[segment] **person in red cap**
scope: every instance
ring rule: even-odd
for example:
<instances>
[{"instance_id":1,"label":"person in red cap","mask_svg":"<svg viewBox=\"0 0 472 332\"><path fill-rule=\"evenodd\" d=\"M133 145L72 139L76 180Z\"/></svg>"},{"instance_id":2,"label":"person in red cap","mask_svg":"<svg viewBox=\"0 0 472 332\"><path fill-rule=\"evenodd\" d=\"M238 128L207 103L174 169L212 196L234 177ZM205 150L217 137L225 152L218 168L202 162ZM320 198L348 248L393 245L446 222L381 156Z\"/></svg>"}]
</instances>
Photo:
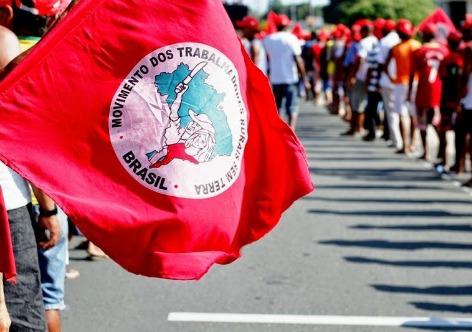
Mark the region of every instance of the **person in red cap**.
<instances>
[{"instance_id":1,"label":"person in red cap","mask_svg":"<svg viewBox=\"0 0 472 332\"><path fill-rule=\"evenodd\" d=\"M441 65L440 70L441 79L443 82L440 111L441 115L441 121L438 134L439 139L438 160L434 166L439 173L448 172L447 165L448 166L446 150L447 144L447 132L452 130L456 131L455 127L460 123L452 119L457 118L457 111L460 107L460 83L463 70L464 61L462 53L459 49L462 39L462 34L458 31L451 31L447 37L449 52Z\"/></svg>"},{"instance_id":2,"label":"person in red cap","mask_svg":"<svg viewBox=\"0 0 472 332\"><path fill-rule=\"evenodd\" d=\"M358 43L356 56L351 70L346 81L349 92L350 90L349 96L352 115L351 117L349 129L341 135L355 135L355 134L364 132L364 119L365 115L363 105L367 99L367 74L369 66L366 60L368 53L378 46L378 39L373 34L374 27L372 22L368 20L362 20L357 23L360 25L360 33L362 38Z\"/></svg>"},{"instance_id":3,"label":"person in red cap","mask_svg":"<svg viewBox=\"0 0 472 332\"><path fill-rule=\"evenodd\" d=\"M339 114L341 105L342 98L346 95L346 70L343 65L349 44L348 45L348 40L350 32L349 28L342 24L338 24L332 34L333 38L332 57L333 62L334 60L334 71L332 79L333 87L333 101L331 110L331 114Z\"/></svg>"},{"instance_id":4,"label":"person in red cap","mask_svg":"<svg viewBox=\"0 0 472 332\"><path fill-rule=\"evenodd\" d=\"M390 19L386 19L384 25L382 32L383 37L379 40L379 52L377 61L378 61L380 75L379 82L379 86L382 98L384 113L384 130L382 138L390 142L388 147L394 147L400 150L401 135L399 127L399 115L393 111L394 99L394 85L387 74L387 71L393 76L396 69L393 61L390 63L388 69L385 65L391 49L401 41L396 31L396 22Z\"/></svg>"},{"instance_id":5,"label":"person in red cap","mask_svg":"<svg viewBox=\"0 0 472 332\"><path fill-rule=\"evenodd\" d=\"M461 31L463 35L463 39L464 43L463 52L464 66L461 81L461 89L462 98L460 111L457 114L457 120L460 124L460 130L456 130L456 135L458 147L456 147L456 155L463 159L463 164L465 164L465 156L468 152L471 157L472 155L472 14L466 14L465 19L461 26ZM472 178L462 184L465 186L472 187ZM467 146L466 138L468 141L469 151L465 151L465 146Z\"/></svg>"},{"instance_id":6,"label":"person in red cap","mask_svg":"<svg viewBox=\"0 0 472 332\"><path fill-rule=\"evenodd\" d=\"M279 114L282 113L282 105L284 105L286 114L288 118L288 123L293 130L295 130L297 119L299 96L298 86L301 78L307 91L311 89L311 85L306 74L304 62L301 56L301 46L297 37L288 30L292 22L286 15L282 14L276 17L277 32L269 35L263 39L263 43L269 59L269 77L274 95Z\"/></svg>"},{"instance_id":7,"label":"person in red cap","mask_svg":"<svg viewBox=\"0 0 472 332\"><path fill-rule=\"evenodd\" d=\"M442 82L439 70L442 62L448 54L448 49L443 45L434 40L438 29L434 23L427 23L421 32L423 45L413 53L413 73L418 77L416 98L414 99L416 110L417 123L420 134L423 149L423 153L419 159L430 160L429 148L427 144L427 129L429 125L433 126L437 132L439 132L440 118L440 107L442 91ZM410 75L410 87L413 83L413 75Z\"/></svg>"},{"instance_id":8,"label":"person in red cap","mask_svg":"<svg viewBox=\"0 0 472 332\"><path fill-rule=\"evenodd\" d=\"M416 129L416 110L413 104L409 101L415 101L416 85L417 80L414 76L413 83L410 90L410 76L413 75L412 64L412 53L421 47L421 43L413 38L415 33L415 29L410 21L405 19L400 19L396 25L396 30L401 40L402 41L391 49L385 65L384 70L394 84L394 104L393 111L398 115L400 119L399 123L401 136L401 142L397 143L402 146L396 153L408 153L413 152L414 137ZM394 77L392 73L386 70L393 61L396 66L396 72ZM408 119L410 125L408 129Z\"/></svg>"},{"instance_id":9,"label":"person in red cap","mask_svg":"<svg viewBox=\"0 0 472 332\"><path fill-rule=\"evenodd\" d=\"M314 59L314 79L315 85L313 88L315 95L315 103L320 106L324 101L324 105L328 107L331 103L332 100L331 91L329 87L329 76L327 72L327 45L329 37L329 32L323 29L316 33L316 40L312 47L312 51Z\"/></svg>"},{"instance_id":10,"label":"person in red cap","mask_svg":"<svg viewBox=\"0 0 472 332\"><path fill-rule=\"evenodd\" d=\"M251 58L254 63L267 76L267 58L266 53L261 41L255 36L259 31L259 22L255 17L251 16L246 16L241 20L235 22L236 26L242 30L242 42Z\"/></svg>"}]
</instances>

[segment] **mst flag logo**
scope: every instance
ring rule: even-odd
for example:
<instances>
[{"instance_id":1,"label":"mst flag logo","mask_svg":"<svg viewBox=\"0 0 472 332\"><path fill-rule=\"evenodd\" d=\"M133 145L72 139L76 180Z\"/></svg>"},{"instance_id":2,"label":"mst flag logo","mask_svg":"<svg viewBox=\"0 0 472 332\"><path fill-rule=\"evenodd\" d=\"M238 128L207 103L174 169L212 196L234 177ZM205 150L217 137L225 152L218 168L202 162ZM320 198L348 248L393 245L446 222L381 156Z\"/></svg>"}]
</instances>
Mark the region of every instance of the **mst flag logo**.
<instances>
[{"instance_id":1,"label":"mst flag logo","mask_svg":"<svg viewBox=\"0 0 472 332\"><path fill-rule=\"evenodd\" d=\"M229 188L240 174L243 152L247 139L247 112L241 95L237 70L232 62L221 52L207 45L196 43L178 43L157 49L146 56L137 64L119 87L112 101L110 108L109 127L112 143L117 156L129 174L145 187L160 193L183 198L204 198L216 196Z\"/></svg>"}]
</instances>

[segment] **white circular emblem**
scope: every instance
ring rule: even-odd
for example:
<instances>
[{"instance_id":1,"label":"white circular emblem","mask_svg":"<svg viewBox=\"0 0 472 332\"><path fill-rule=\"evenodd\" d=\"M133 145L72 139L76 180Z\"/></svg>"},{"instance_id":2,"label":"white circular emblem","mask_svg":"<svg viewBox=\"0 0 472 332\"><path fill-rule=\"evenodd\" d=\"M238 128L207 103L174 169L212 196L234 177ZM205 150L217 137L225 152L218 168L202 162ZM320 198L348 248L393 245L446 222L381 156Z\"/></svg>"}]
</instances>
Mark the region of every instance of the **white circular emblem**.
<instances>
[{"instance_id":1,"label":"white circular emblem","mask_svg":"<svg viewBox=\"0 0 472 332\"><path fill-rule=\"evenodd\" d=\"M205 198L219 195L230 187L238 177L240 172L244 148L247 141L247 113L240 91L238 73L233 63L222 53L207 45L196 43L178 43L155 50L142 59L133 69L117 90L110 106L109 124L110 138L116 154L122 165L133 178L147 188L160 193L183 198Z\"/></svg>"}]
</instances>

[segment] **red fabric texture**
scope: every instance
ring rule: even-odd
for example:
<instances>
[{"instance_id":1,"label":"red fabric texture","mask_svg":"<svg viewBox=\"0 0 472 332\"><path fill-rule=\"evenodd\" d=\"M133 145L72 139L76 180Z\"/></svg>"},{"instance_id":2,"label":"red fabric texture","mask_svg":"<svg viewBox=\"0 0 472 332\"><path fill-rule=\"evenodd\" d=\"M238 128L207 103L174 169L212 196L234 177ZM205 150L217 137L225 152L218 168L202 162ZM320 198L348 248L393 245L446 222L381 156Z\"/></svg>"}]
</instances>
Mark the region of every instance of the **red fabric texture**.
<instances>
[{"instance_id":1,"label":"red fabric texture","mask_svg":"<svg viewBox=\"0 0 472 332\"><path fill-rule=\"evenodd\" d=\"M457 33L458 31L454 25L452 21L442 8L438 7L416 27L419 32L421 32L428 27L427 26L432 24L436 26L437 30L436 34L436 39L443 44L447 44L447 38L448 34L452 32Z\"/></svg>"},{"instance_id":2,"label":"red fabric texture","mask_svg":"<svg viewBox=\"0 0 472 332\"><path fill-rule=\"evenodd\" d=\"M277 32L277 26L278 14L273 11L271 11L268 13L267 24L264 30L268 36L269 33L270 34Z\"/></svg>"},{"instance_id":3,"label":"red fabric texture","mask_svg":"<svg viewBox=\"0 0 472 332\"><path fill-rule=\"evenodd\" d=\"M296 200L313 190L304 149L293 132L278 116L268 80L252 63L238 39L220 0L137 1L97 0L82 0L55 28L42 39L25 59L0 85L0 115L2 119L0 130L0 158L21 175L49 194L92 242L99 246L115 261L130 272L147 276L184 280L201 278L214 263L227 264L240 257L241 247L259 239L276 226L285 210ZM218 195L203 199L181 198L152 191L136 181L122 165L114 152L109 133L110 106L115 92L134 66L146 55L164 46L183 42L192 42L208 45L221 52L234 63L239 75L239 85L248 114L247 140L239 176L231 187Z\"/></svg>"},{"instance_id":4,"label":"red fabric texture","mask_svg":"<svg viewBox=\"0 0 472 332\"><path fill-rule=\"evenodd\" d=\"M16 268L12 244L10 229L9 225L7 212L5 206L2 189L0 185L0 273L4 273L4 279L10 282L16 283Z\"/></svg>"}]
</instances>

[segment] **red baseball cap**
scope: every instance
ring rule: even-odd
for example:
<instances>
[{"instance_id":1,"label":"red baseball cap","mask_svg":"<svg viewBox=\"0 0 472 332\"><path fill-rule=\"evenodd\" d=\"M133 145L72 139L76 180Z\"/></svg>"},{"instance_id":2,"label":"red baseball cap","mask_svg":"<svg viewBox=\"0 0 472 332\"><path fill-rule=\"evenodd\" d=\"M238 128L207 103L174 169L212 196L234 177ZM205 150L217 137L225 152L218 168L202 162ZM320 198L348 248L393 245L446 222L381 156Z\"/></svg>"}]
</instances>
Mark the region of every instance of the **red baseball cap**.
<instances>
[{"instance_id":1,"label":"red baseball cap","mask_svg":"<svg viewBox=\"0 0 472 332\"><path fill-rule=\"evenodd\" d=\"M458 31L456 30L452 30L448 35L447 40L453 42L461 42L462 38L462 34Z\"/></svg>"},{"instance_id":2,"label":"red baseball cap","mask_svg":"<svg viewBox=\"0 0 472 332\"><path fill-rule=\"evenodd\" d=\"M395 21L391 19L387 19L384 24L383 31L386 31L390 32L396 29L396 25Z\"/></svg>"},{"instance_id":3,"label":"red baseball cap","mask_svg":"<svg viewBox=\"0 0 472 332\"><path fill-rule=\"evenodd\" d=\"M281 15L278 15L275 21L276 25L279 26L284 27L288 26L292 24L292 22L288 16L284 14L279 14Z\"/></svg>"},{"instance_id":4,"label":"red baseball cap","mask_svg":"<svg viewBox=\"0 0 472 332\"><path fill-rule=\"evenodd\" d=\"M11 6L12 6L12 0L0 0L0 7Z\"/></svg>"},{"instance_id":5,"label":"red baseball cap","mask_svg":"<svg viewBox=\"0 0 472 332\"><path fill-rule=\"evenodd\" d=\"M250 28L254 30L259 30L259 23L257 19L255 17L251 16L247 16L240 20L235 22L236 26L240 28Z\"/></svg>"},{"instance_id":6,"label":"red baseball cap","mask_svg":"<svg viewBox=\"0 0 472 332\"><path fill-rule=\"evenodd\" d=\"M317 34L318 39L324 41L325 41L329 38L329 34L326 30L322 29L323 30L320 30Z\"/></svg>"},{"instance_id":7,"label":"red baseball cap","mask_svg":"<svg viewBox=\"0 0 472 332\"><path fill-rule=\"evenodd\" d=\"M380 30L382 30L384 28L386 21L386 20L382 18L378 18L372 23L374 24L374 28Z\"/></svg>"},{"instance_id":8,"label":"red baseball cap","mask_svg":"<svg viewBox=\"0 0 472 332\"><path fill-rule=\"evenodd\" d=\"M414 27L410 21L406 19L401 19L397 22L396 26L396 30L408 36L413 36L415 32L415 28Z\"/></svg>"},{"instance_id":9,"label":"red baseball cap","mask_svg":"<svg viewBox=\"0 0 472 332\"><path fill-rule=\"evenodd\" d=\"M374 28L374 23L371 21L367 19L362 19L357 21L353 24L355 25L359 25L361 27L365 26Z\"/></svg>"},{"instance_id":10,"label":"red baseball cap","mask_svg":"<svg viewBox=\"0 0 472 332\"><path fill-rule=\"evenodd\" d=\"M466 14L465 19L462 23L461 25L461 29L464 30L472 29L472 14Z\"/></svg>"},{"instance_id":11,"label":"red baseball cap","mask_svg":"<svg viewBox=\"0 0 472 332\"><path fill-rule=\"evenodd\" d=\"M70 2L67 0L34 0L28 1L28 4L24 4L22 0L15 0L15 4L18 8L29 12L35 15L42 16L51 16L62 13L66 9ZM32 3L33 7L30 7Z\"/></svg>"},{"instance_id":12,"label":"red baseball cap","mask_svg":"<svg viewBox=\"0 0 472 332\"><path fill-rule=\"evenodd\" d=\"M437 31L437 27L436 24L432 23L428 23L423 27L422 32L423 35L428 35L433 36L435 35Z\"/></svg>"}]
</instances>

